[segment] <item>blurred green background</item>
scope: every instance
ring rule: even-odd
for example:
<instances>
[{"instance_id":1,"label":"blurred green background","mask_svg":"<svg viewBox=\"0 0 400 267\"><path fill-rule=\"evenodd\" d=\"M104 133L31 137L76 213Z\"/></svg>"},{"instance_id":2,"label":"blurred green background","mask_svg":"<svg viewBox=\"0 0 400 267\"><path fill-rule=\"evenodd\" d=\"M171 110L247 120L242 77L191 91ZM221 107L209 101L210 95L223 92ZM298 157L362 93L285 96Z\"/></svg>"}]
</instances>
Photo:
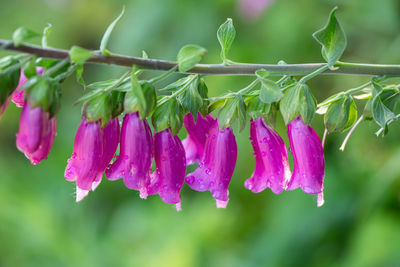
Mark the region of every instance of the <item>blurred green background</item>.
<instances>
[{"instance_id":1,"label":"blurred green background","mask_svg":"<svg viewBox=\"0 0 400 267\"><path fill-rule=\"evenodd\" d=\"M237 138L239 153L237 165L230 187L230 201L227 209L217 209L210 193L193 192L185 184L181 193L183 211L178 213L172 205L164 204L157 195L145 201L140 199L138 192L125 188L122 181L110 182L105 179L99 187L80 203L75 203L74 185L63 178L66 161L71 154L74 136L80 120L80 106L73 106L74 101L84 92L71 76L63 85L62 108L58 115L58 134L48 160L37 166L31 166L26 158L14 147L20 111L12 103L0 121L0 266L293 266L400 266L400 128L397 122L391 125L389 133L384 139L373 134L379 128L372 122L363 122L355 131L344 152L338 150L345 135L335 134L328 136L326 147L325 206L316 208L316 197L297 190L276 195L267 190L259 194L254 194L244 188L242 183L252 174L254 163L247 127ZM208 48L204 63L219 63L219 45L216 38L216 29L228 16L233 18L238 33L229 58L237 62L276 63L281 59L289 63L321 62L320 48L310 35L325 24L330 10L337 4L340 8L337 14L347 34L349 43L342 60L371 63L400 63L400 5L398 0L274 0L258 18L241 17L236 0L16 0L10 1L0 0L0 38L9 39L16 28L23 25L39 31L49 22L54 26L49 41L51 46L68 49L74 44L97 50L102 35L107 26L125 4L126 14L112 35L109 47L113 52L140 56L143 49L153 58L174 59L180 47L191 42ZM344 76L327 76L312 80L309 85L319 101L333 93L353 87L367 81L368 77ZM206 77L211 95L217 95L227 90L238 90L252 80L247 77ZM122 73L124 68L92 65L85 68L85 79L89 82L112 78ZM322 117L318 115L312 123L321 137L323 130ZM285 129L280 119L278 130L287 142Z\"/></svg>"}]
</instances>

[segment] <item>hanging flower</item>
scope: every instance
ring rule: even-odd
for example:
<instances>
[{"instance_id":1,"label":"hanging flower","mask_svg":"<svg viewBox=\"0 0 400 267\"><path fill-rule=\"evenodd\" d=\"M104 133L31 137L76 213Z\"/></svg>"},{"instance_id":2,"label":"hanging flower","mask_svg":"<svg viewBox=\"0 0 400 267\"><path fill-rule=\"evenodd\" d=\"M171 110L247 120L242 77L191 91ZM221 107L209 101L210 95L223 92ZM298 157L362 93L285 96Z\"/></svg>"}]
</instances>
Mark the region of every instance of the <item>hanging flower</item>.
<instances>
[{"instance_id":1,"label":"hanging flower","mask_svg":"<svg viewBox=\"0 0 400 267\"><path fill-rule=\"evenodd\" d=\"M198 163L201 159L203 155L205 145L208 135L209 130L214 122L216 121L211 115L207 115L204 119L201 114L202 113L198 113L197 118L197 122L195 123L193 115L189 113L184 116L184 125L186 129L188 134L186 138L182 142L185 149L186 157L187 164L191 164L196 162Z\"/></svg>"},{"instance_id":2,"label":"hanging flower","mask_svg":"<svg viewBox=\"0 0 400 267\"><path fill-rule=\"evenodd\" d=\"M291 176L286 147L281 137L269 126L265 122L263 118L260 117L255 120L251 120L250 131L250 139L254 150L254 154L256 161L256 165L253 174L245 183L245 187L255 193L258 193L262 191L266 188L270 188L275 194L279 194L282 192Z\"/></svg>"},{"instance_id":3,"label":"hanging flower","mask_svg":"<svg viewBox=\"0 0 400 267\"><path fill-rule=\"evenodd\" d=\"M203 156L197 170L189 174L185 179L186 183L194 190L201 191L210 191L215 199L218 208L225 208L228 202L228 188L235 166L237 155L237 147L235 137L231 128L221 129L219 127L217 121L215 121L209 131Z\"/></svg>"},{"instance_id":4,"label":"hanging flower","mask_svg":"<svg viewBox=\"0 0 400 267\"><path fill-rule=\"evenodd\" d=\"M89 122L84 118L81 122L75 137L73 152L71 157L68 162L65 172L65 177L67 180L76 182L76 200L77 202L81 200L88 194L89 190L94 190L100 182L104 171L106 167L113 157L117 148L119 141L119 123L118 118L113 119L106 125L104 129L101 129L99 121Z\"/></svg>"},{"instance_id":5,"label":"hanging flower","mask_svg":"<svg viewBox=\"0 0 400 267\"><path fill-rule=\"evenodd\" d=\"M17 146L20 151L24 153L27 158L30 159L31 163L35 165L39 163L44 159L46 159L54 140L56 133L56 118L54 115L51 119L48 112L43 112L42 107L31 107L30 103L27 101L22 110L19 123L19 131L17 134Z\"/></svg>"},{"instance_id":6,"label":"hanging flower","mask_svg":"<svg viewBox=\"0 0 400 267\"><path fill-rule=\"evenodd\" d=\"M299 187L301 187L304 192L310 194L318 194L318 206L323 205L323 181L325 174L325 165L322 145L320 140L314 129L310 126L306 126L302 119L299 117L288 124L288 133L290 144L290 150L294 159L294 168L292 176L287 186L287 190L293 190Z\"/></svg>"},{"instance_id":7,"label":"hanging flower","mask_svg":"<svg viewBox=\"0 0 400 267\"><path fill-rule=\"evenodd\" d=\"M22 68L21 71L18 85L16 89L14 91L11 98L12 102L14 102L15 103L17 107L23 107L24 103L25 95L25 89L21 89L21 88L28 80L28 78L24 75L24 71ZM44 68L40 67L36 67L36 70L39 75L43 74Z\"/></svg>"},{"instance_id":8,"label":"hanging flower","mask_svg":"<svg viewBox=\"0 0 400 267\"><path fill-rule=\"evenodd\" d=\"M175 204L178 211L181 210L181 206L180 191L184 181L186 170L186 163L185 152L181 141L177 136L173 136L169 128L154 134L154 153L156 169L151 176L151 184L148 189L148 194L159 194L162 200L166 203Z\"/></svg>"},{"instance_id":9,"label":"hanging flower","mask_svg":"<svg viewBox=\"0 0 400 267\"><path fill-rule=\"evenodd\" d=\"M126 186L131 189L139 190L141 198L147 198L147 187L149 186L152 161L152 134L149 126L146 120L141 120L137 111L134 113L126 114L123 121L121 135L120 153L116 161L106 169L106 175L109 180L116 180L122 177Z\"/></svg>"}]
</instances>

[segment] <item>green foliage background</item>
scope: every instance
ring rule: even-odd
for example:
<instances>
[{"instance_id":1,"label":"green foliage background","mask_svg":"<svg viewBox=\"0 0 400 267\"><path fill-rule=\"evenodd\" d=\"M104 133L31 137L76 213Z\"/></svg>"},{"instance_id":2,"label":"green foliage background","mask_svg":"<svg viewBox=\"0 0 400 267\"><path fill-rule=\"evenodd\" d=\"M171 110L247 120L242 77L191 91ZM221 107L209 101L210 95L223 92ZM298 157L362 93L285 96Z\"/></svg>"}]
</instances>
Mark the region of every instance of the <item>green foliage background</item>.
<instances>
[{"instance_id":1,"label":"green foliage background","mask_svg":"<svg viewBox=\"0 0 400 267\"><path fill-rule=\"evenodd\" d=\"M158 196L141 201L137 192L124 187L122 181L110 182L104 179L99 188L80 203L74 203L74 185L63 178L66 161L71 153L75 132L80 121L80 107L71 104L83 94L82 88L70 77L63 86L62 107L58 115L58 134L48 160L37 166L31 166L23 154L16 150L15 141L20 110L11 105L0 120L0 266L300 266L400 266L400 128L397 122L390 126L389 134L383 139L373 134L379 127L372 122L364 122L357 128L344 152L338 150L345 135L333 134L327 138L326 152L325 205L321 208L316 208L316 196L307 195L299 190L276 195L267 190L258 195L244 189L243 184L255 168L247 129L237 136L239 155L235 173L230 186L230 202L226 210L217 209L209 193L193 192L185 185L182 191L182 212L176 212L173 206L162 203ZM16 28L23 25L39 31L48 23L53 23L53 31L49 40L51 46L69 49L73 44L97 50L105 28L121 10L122 5L126 5L126 14L112 35L109 48L114 52L139 56L144 48L150 57L174 59L181 46L190 43L195 43L209 49L203 62L215 63L220 61L216 29L229 17L233 18L237 33L229 58L238 62L275 63L282 59L289 63L322 62L319 46L310 35L325 24L330 10L335 5L339 5L338 17L348 36L348 46L342 60L370 63L400 63L400 3L396 0L297 0L276 0L261 17L253 21L246 20L239 16L236 1L228 0L99 0L1 0L0 5L0 38L9 39ZM369 78L358 76L326 76L310 81L309 86L319 101L335 92L357 86ZM206 77L210 95L217 95L227 90L237 90L251 82L250 78L238 77ZM123 68L91 65L85 69L86 81L104 80L122 74ZM322 116L317 115L312 124L319 134L323 132ZM287 140L281 117L278 124L279 133Z\"/></svg>"}]
</instances>

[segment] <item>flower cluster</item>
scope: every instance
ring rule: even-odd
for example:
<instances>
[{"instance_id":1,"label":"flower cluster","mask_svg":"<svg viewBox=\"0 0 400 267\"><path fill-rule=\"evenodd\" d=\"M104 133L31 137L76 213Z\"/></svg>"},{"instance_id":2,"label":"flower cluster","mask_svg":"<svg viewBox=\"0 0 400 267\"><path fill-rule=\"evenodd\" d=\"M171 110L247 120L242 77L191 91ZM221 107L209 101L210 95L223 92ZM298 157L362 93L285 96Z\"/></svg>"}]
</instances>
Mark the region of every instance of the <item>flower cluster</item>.
<instances>
[{"instance_id":1,"label":"flower cluster","mask_svg":"<svg viewBox=\"0 0 400 267\"><path fill-rule=\"evenodd\" d=\"M100 184L103 174L110 180L122 179L127 188L139 191L141 199L157 193L165 203L176 204L177 211L181 209L180 191L184 183L195 191L209 191L216 202L216 207L225 208L229 200L228 188L235 168L237 157L237 143L231 127L223 127L220 122L210 114L204 116L199 112L195 118L190 112L184 116L183 122L188 134L182 142L170 126L153 133L145 117L140 116L140 111L126 111L121 127L118 116L121 112L113 112L121 107L110 101L112 95L105 94L87 102L84 106L82 119L75 137L72 155L65 170L65 179L76 183L76 201L80 201ZM279 194L286 190L293 190L300 187L305 193L318 195L318 206L323 204L323 182L325 171L323 149L319 137L311 126L307 126L300 115L288 124L288 135L294 162L293 173L290 169L287 150L284 142L274 129L267 124L263 117L251 118L250 139L254 152L256 164L252 176L245 181L244 186L253 192L258 193L269 187L274 194ZM32 86L23 89L27 80L22 69L17 77L20 81L13 90L8 90L1 107L2 112L11 100L22 109L17 136L17 146L34 165L47 158L56 135L57 123L55 113L57 106L57 88L50 79L41 74L44 69L38 69ZM190 173L185 173L188 164L198 164L198 168ZM119 146L119 155L114 159Z\"/></svg>"},{"instance_id":2,"label":"flower cluster","mask_svg":"<svg viewBox=\"0 0 400 267\"><path fill-rule=\"evenodd\" d=\"M68 161L65 176L67 180L76 182L77 191L76 200L79 201L98 186L102 178L103 171L109 180L122 179L127 188L140 191L140 197L145 199L149 195L158 194L165 203L175 204L177 209L181 209L180 192L184 182L192 189L198 191L210 191L218 207L225 208L229 199L228 187L235 167L237 156L237 147L235 137L231 128L221 129L217 120L210 115L203 117L199 112L196 123L191 113L185 115L184 124L188 134L183 143L169 128L153 134L146 120L140 118L138 112L125 114L120 132L118 118L111 119L103 129L99 121L89 122L83 119L76 134L72 156ZM256 160L256 166L253 174L245 183L245 187L257 194L268 187L276 194L301 187L305 193L320 195L318 205L322 205L322 196L324 172L324 158L321 142L313 129L305 124L300 117L292 121L287 128L294 161L294 169L291 175L286 147L281 137L260 117L251 121L250 136ZM198 168L193 172L186 175L186 165L198 162ZM116 161L111 162L120 143L120 151ZM155 169L152 173L152 161L154 157Z\"/></svg>"}]
</instances>

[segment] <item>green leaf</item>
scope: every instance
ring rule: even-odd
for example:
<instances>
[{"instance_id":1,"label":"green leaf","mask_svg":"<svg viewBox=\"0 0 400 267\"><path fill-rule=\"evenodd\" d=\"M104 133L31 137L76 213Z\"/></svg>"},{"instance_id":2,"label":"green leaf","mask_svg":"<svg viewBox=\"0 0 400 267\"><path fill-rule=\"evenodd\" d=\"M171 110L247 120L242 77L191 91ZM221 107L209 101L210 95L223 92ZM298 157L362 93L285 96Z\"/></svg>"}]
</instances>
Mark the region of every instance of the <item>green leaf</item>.
<instances>
[{"instance_id":1,"label":"green leaf","mask_svg":"<svg viewBox=\"0 0 400 267\"><path fill-rule=\"evenodd\" d=\"M202 105L199 110L200 112L203 116L204 117L209 114L208 106L209 106L208 93L208 89L205 83L203 78L201 78L198 87L198 91L202 99Z\"/></svg>"},{"instance_id":2,"label":"green leaf","mask_svg":"<svg viewBox=\"0 0 400 267\"><path fill-rule=\"evenodd\" d=\"M102 38L100 46L100 50L102 54L103 55L107 56L109 53L106 49L110 36L114 28L119 21L122 17L123 16L125 11L125 7L124 6L121 12L117 18L109 25Z\"/></svg>"},{"instance_id":3,"label":"green leaf","mask_svg":"<svg viewBox=\"0 0 400 267\"><path fill-rule=\"evenodd\" d=\"M217 32L217 37L219 42L221 46L221 58L226 64L227 55L235 38L236 34L236 32L231 18L228 18L219 28Z\"/></svg>"},{"instance_id":4,"label":"green leaf","mask_svg":"<svg viewBox=\"0 0 400 267\"><path fill-rule=\"evenodd\" d=\"M36 57L33 57L30 61L23 66L24 75L29 79L30 78L37 75L36 66Z\"/></svg>"},{"instance_id":5,"label":"green leaf","mask_svg":"<svg viewBox=\"0 0 400 267\"><path fill-rule=\"evenodd\" d=\"M106 126L108 122L111 118L114 105L111 95L111 93L104 92L91 98L85 102L82 108L82 116L86 117L86 121L90 122L91 121L96 121L100 120L102 128Z\"/></svg>"},{"instance_id":6,"label":"green leaf","mask_svg":"<svg viewBox=\"0 0 400 267\"><path fill-rule=\"evenodd\" d=\"M187 83L192 81L195 75L188 75L174 82L159 90L160 91L167 92L171 92L176 91L183 87L187 85Z\"/></svg>"},{"instance_id":7,"label":"green leaf","mask_svg":"<svg viewBox=\"0 0 400 267\"><path fill-rule=\"evenodd\" d=\"M14 31L12 39L13 39L14 45L14 46L18 47L19 46L24 42L30 39L41 36L42 35L24 26L20 27Z\"/></svg>"},{"instance_id":8,"label":"green leaf","mask_svg":"<svg viewBox=\"0 0 400 267\"><path fill-rule=\"evenodd\" d=\"M116 91L112 91L111 93L112 109L112 118L114 118L120 115L124 110L124 104L125 92Z\"/></svg>"},{"instance_id":9,"label":"green leaf","mask_svg":"<svg viewBox=\"0 0 400 267\"><path fill-rule=\"evenodd\" d=\"M83 76L83 72L84 70L83 65L78 65L76 69L76 78L78 82L79 83L85 87L86 87L86 84L84 80L82 74Z\"/></svg>"},{"instance_id":10,"label":"green leaf","mask_svg":"<svg viewBox=\"0 0 400 267\"><path fill-rule=\"evenodd\" d=\"M264 103L271 103L279 101L283 96L283 94L280 88L274 81L267 79L262 79L261 81L260 98Z\"/></svg>"},{"instance_id":11,"label":"green leaf","mask_svg":"<svg viewBox=\"0 0 400 267\"><path fill-rule=\"evenodd\" d=\"M20 62L13 57L9 56L8 56L1 59L0 60L0 106L2 106L7 100L17 86L19 81L20 75L20 71L21 73L19 66L17 69L16 67L19 63Z\"/></svg>"},{"instance_id":12,"label":"green leaf","mask_svg":"<svg viewBox=\"0 0 400 267\"><path fill-rule=\"evenodd\" d=\"M259 117L266 116L269 112L271 105L272 104L268 104L261 101L259 97L255 96L252 96L246 99L248 103L247 106L247 112L251 117L251 118L255 119Z\"/></svg>"},{"instance_id":13,"label":"green leaf","mask_svg":"<svg viewBox=\"0 0 400 267\"><path fill-rule=\"evenodd\" d=\"M344 31L336 18L335 13L338 7L336 7L331 11L329 19L327 23L324 27L313 34L313 38L322 46L322 55L327 62L329 67L331 67L339 60L343 53L347 45L347 40Z\"/></svg>"},{"instance_id":14,"label":"green leaf","mask_svg":"<svg viewBox=\"0 0 400 267\"><path fill-rule=\"evenodd\" d=\"M42 47L44 48L48 48L48 38L50 34L52 29L52 25L50 24L48 24L44 29L42 35Z\"/></svg>"},{"instance_id":15,"label":"green leaf","mask_svg":"<svg viewBox=\"0 0 400 267\"><path fill-rule=\"evenodd\" d=\"M26 91L27 97L31 106L34 107L39 107L39 106L45 111L49 111L54 99L54 95L52 91L52 86L51 82L47 77L43 76L35 76L35 79L31 79L34 81L31 85Z\"/></svg>"},{"instance_id":16,"label":"green leaf","mask_svg":"<svg viewBox=\"0 0 400 267\"><path fill-rule=\"evenodd\" d=\"M207 50L197 45L187 45L183 47L182 47L179 52L177 58L178 63L180 72L185 72L191 69L198 63L199 63L207 51Z\"/></svg>"},{"instance_id":17,"label":"green leaf","mask_svg":"<svg viewBox=\"0 0 400 267\"><path fill-rule=\"evenodd\" d=\"M193 116L196 120L197 116L197 113L202 105L203 103L202 97L200 95L198 91L200 80L198 77L196 80L192 82L189 86L186 86L185 90L178 97L179 100L182 106L185 111L189 111Z\"/></svg>"},{"instance_id":18,"label":"green leaf","mask_svg":"<svg viewBox=\"0 0 400 267\"><path fill-rule=\"evenodd\" d=\"M239 119L239 131L243 130L246 124L246 108L242 97L240 96L235 96L234 98L226 99L224 106L223 106L219 112L218 117L218 121L221 128L226 128L232 125L236 120L237 119Z\"/></svg>"},{"instance_id":19,"label":"green leaf","mask_svg":"<svg viewBox=\"0 0 400 267\"><path fill-rule=\"evenodd\" d=\"M380 97L374 97L371 103L372 110L372 115L377 124L384 128L386 127L388 121L394 118L395 116L392 111L387 108L382 102Z\"/></svg>"},{"instance_id":20,"label":"green leaf","mask_svg":"<svg viewBox=\"0 0 400 267\"><path fill-rule=\"evenodd\" d=\"M69 50L69 54L71 62L74 63L81 65L85 63L93 54L94 53L86 49L82 48L78 46L74 46Z\"/></svg>"},{"instance_id":21,"label":"green leaf","mask_svg":"<svg viewBox=\"0 0 400 267\"><path fill-rule=\"evenodd\" d=\"M286 125L287 124L300 115L306 124L310 124L313 118L315 111L316 107L315 100L310 90L306 84L296 84L288 88L280 102L280 110Z\"/></svg>"},{"instance_id":22,"label":"green leaf","mask_svg":"<svg viewBox=\"0 0 400 267\"><path fill-rule=\"evenodd\" d=\"M284 95L280 102L280 109L281 113L286 125L294 119L298 117L299 115L300 95L300 91L299 86L295 85L293 85L288 88L284 94Z\"/></svg>"},{"instance_id":23,"label":"green leaf","mask_svg":"<svg viewBox=\"0 0 400 267\"><path fill-rule=\"evenodd\" d=\"M354 102L353 98L347 95L343 95L342 98L332 103L329 107L324 117L325 128L327 129L329 133L339 131L344 131L351 127L355 122L357 118L357 109Z\"/></svg>"},{"instance_id":24,"label":"green leaf","mask_svg":"<svg viewBox=\"0 0 400 267\"><path fill-rule=\"evenodd\" d=\"M164 97L160 99L159 103L156 108L152 116L152 122L156 132L162 131L170 127L173 135L177 134L181 128L183 123L183 115L182 108L179 103L175 98Z\"/></svg>"},{"instance_id":25,"label":"green leaf","mask_svg":"<svg viewBox=\"0 0 400 267\"><path fill-rule=\"evenodd\" d=\"M208 108L208 112L210 113L217 109L225 104L226 100L227 99L220 99L212 101Z\"/></svg>"},{"instance_id":26,"label":"green leaf","mask_svg":"<svg viewBox=\"0 0 400 267\"><path fill-rule=\"evenodd\" d=\"M316 102L309 88L306 84L302 84L301 86L300 84L301 89L300 96L300 116L301 114L303 120L307 125L310 124L314 116L316 108Z\"/></svg>"},{"instance_id":27,"label":"green leaf","mask_svg":"<svg viewBox=\"0 0 400 267\"><path fill-rule=\"evenodd\" d=\"M146 117L146 99L145 99L141 85L138 80L135 74L134 75L134 71L135 73L134 66L131 73L131 91L127 91L127 98L133 97L138 100L137 101L137 107L126 106L127 111L131 112L135 111L139 111L140 118L143 119Z\"/></svg>"}]
</instances>

